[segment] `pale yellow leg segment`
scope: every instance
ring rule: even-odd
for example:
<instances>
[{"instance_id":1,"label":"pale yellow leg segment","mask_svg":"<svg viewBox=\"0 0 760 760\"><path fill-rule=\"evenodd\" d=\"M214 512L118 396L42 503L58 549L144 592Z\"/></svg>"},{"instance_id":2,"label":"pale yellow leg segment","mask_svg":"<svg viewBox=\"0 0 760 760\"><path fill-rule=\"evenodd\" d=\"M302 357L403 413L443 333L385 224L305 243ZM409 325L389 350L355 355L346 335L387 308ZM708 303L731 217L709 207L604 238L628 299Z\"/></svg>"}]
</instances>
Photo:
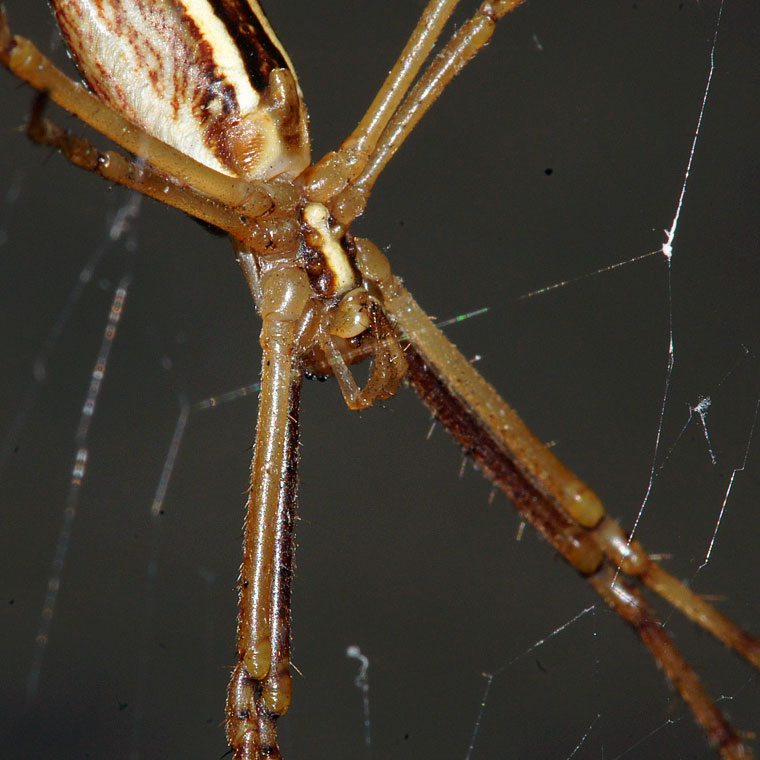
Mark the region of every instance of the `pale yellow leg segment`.
<instances>
[{"instance_id":1,"label":"pale yellow leg segment","mask_svg":"<svg viewBox=\"0 0 760 760\"><path fill-rule=\"evenodd\" d=\"M295 518L294 504L297 500L297 480L296 475L298 459L298 433L300 374L291 385L291 396L288 402L288 413L285 438L285 459L286 476L280 492L276 522L274 565L274 579L272 584L271 639L271 667L261 686L261 701L267 712L277 716L283 715L289 708L292 695L292 677L290 671L290 648L291 640L290 617Z\"/></svg>"},{"instance_id":2,"label":"pale yellow leg segment","mask_svg":"<svg viewBox=\"0 0 760 760\"><path fill-rule=\"evenodd\" d=\"M396 277L379 283L386 307L396 321L400 329L407 334L424 357L450 379L450 386L490 428L512 454L514 461L536 487L549 495L580 525L587 528L593 527L603 518L604 510L598 497L585 483L567 469L529 429L516 413L435 326Z\"/></svg>"}]
</instances>

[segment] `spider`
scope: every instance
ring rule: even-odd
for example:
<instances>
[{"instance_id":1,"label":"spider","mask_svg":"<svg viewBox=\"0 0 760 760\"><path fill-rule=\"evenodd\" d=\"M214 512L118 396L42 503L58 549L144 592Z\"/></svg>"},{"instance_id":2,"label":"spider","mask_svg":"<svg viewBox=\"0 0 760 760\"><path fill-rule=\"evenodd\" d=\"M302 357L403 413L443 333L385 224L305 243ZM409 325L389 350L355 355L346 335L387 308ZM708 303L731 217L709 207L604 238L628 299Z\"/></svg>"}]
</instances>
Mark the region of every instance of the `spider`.
<instances>
[{"instance_id":1,"label":"spider","mask_svg":"<svg viewBox=\"0 0 760 760\"><path fill-rule=\"evenodd\" d=\"M301 545L303 549L303 546L306 542L306 538L305 540L302 536L301 541ZM301 571L301 575L306 576L307 574L307 573L302 567ZM482 491L480 497L478 497L481 501L484 500L485 497L484 496ZM372 415L365 415L365 420L368 418L371 419ZM221 499L217 500L215 497L215 501L218 501L218 503L221 503ZM400 244L401 243L396 243L397 248ZM281 23L278 27L279 28L281 27ZM407 510L404 510L404 512L405 514ZM364 422L363 424L367 424L368 423ZM373 204L374 202L374 196L373 198ZM374 237L377 237L377 235L374 235ZM647 432L651 432L649 429ZM300 562L303 562L303 560L300 560ZM389 182L390 182L390 180L386 180ZM440 309L437 310L440 312ZM556 411L553 413L556 414ZM591 446L588 447L591 448ZM437 515L437 510L436 513ZM299 579L302 580L304 579ZM494 47L496 47L495 45ZM458 110L457 108L456 110ZM527 414L526 416L528 416ZM406 519L405 517L404 519ZM316 122L316 119L315 120ZM495 352L495 349L494 350ZM408 485L407 486L408 488ZM561 569L560 570L561 572ZM492 598L493 600L493 597Z\"/></svg>"}]
</instances>

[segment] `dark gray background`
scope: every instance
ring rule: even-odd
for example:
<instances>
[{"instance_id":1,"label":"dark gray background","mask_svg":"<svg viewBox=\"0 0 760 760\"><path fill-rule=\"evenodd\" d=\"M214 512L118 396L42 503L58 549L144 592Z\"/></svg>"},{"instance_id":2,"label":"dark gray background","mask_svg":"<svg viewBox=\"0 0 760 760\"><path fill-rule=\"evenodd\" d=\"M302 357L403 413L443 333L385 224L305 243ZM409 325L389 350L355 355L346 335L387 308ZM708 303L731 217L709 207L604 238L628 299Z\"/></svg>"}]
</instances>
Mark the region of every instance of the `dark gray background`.
<instances>
[{"instance_id":1,"label":"dark gray background","mask_svg":"<svg viewBox=\"0 0 760 760\"><path fill-rule=\"evenodd\" d=\"M106 255L50 355L46 376L2 478L0 752L5 757L128 758L138 716L143 715L135 758L220 758L226 749L220 724L233 640L240 525L256 406L254 397L192 417L165 505L152 617L146 619L144 591L151 537L149 508L183 393L193 401L247 383L258 376L257 322L229 246L177 213L147 201L132 232L133 253L118 244ZM429 312L443 319L487 305L491 312L447 331L543 438L600 493L612 514L631 526L647 488L666 375L668 335L668 276L660 255L521 301L529 291L595 271L659 248L674 214L708 70L718 3L532 0L501 25L491 46L455 83L386 172L357 230L388 250L393 264ZM461 455L440 429L427 441L428 416L410 392L362 415L346 411L334 384L307 384L303 401L302 480L294 616L295 698L281 731L286 758L364 758L361 700L344 648L357 643L370 658L373 758L465 758L485 682L480 673L499 669L591 604L596 610L502 671L493 683L472 758L566 758L594 724L576 758L711 758L705 740L630 631L596 601L590 590L527 529L521 541L513 508L470 468L459 478ZM659 457L675 445L657 480L637 535L678 576L691 577L705 554L731 471L741 464L758 395L758 100L760 9L756 3L728 0L718 40L713 83L677 236L671 274L675 361ZM30 93L3 74L2 192L20 183L19 197L3 206L0 431L7 431L31 383L34 358L124 194L30 145L16 130L29 110ZM423 2L279 1L267 9L297 67L311 115L315 156L335 146L357 120L405 39ZM91 432L90 459L37 698L25 704L24 685L69 481L74 431L115 283L126 270L134 278ZM711 562L695 581L698 591L719 597L722 611L759 631L757 549L760 440L756 441L745 471L737 478ZM723 649L674 615L667 625L741 729L760 731L757 676ZM49 51L55 28L43 2L8 2L13 26ZM718 464L711 465L703 432L695 420L676 443L690 409L705 394L713 397L708 422ZM144 692L138 695L138 671L147 662Z\"/></svg>"}]
</instances>

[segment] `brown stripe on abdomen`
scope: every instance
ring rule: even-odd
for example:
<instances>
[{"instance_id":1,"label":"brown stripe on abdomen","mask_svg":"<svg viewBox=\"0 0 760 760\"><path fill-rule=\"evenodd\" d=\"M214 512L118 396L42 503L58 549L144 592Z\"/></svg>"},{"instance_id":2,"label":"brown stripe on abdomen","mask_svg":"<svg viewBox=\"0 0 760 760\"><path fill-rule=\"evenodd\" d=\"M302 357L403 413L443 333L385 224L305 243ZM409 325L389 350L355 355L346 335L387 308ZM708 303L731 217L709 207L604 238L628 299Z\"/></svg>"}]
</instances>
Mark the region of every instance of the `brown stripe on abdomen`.
<instances>
[{"instance_id":1,"label":"brown stripe on abdomen","mask_svg":"<svg viewBox=\"0 0 760 760\"><path fill-rule=\"evenodd\" d=\"M265 91L268 85L270 71L277 68L288 68L288 64L281 52L266 32L260 19L247 2L240 0L208 0L215 14L224 24L228 33L235 43L240 53L254 89L260 92Z\"/></svg>"}]
</instances>

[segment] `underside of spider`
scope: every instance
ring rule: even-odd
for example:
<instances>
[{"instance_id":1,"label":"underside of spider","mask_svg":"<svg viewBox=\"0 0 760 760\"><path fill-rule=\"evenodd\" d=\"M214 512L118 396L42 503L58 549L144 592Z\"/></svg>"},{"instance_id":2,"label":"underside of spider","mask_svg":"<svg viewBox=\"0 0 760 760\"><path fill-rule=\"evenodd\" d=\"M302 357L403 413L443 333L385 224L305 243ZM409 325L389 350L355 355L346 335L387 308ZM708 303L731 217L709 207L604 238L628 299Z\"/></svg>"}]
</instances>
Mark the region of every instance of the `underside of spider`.
<instances>
[{"instance_id":1,"label":"underside of spider","mask_svg":"<svg viewBox=\"0 0 760 760\"><path fill-rule=\"evenodd\" d=\"M407 292L376 245L351 235L350 224L364 212L373 186L390 159L448 83L490 39L497 21L520 4L521 0L486 1L422 70L457 1L431 0L392 71L359 125L339 148L311 166L306 112L293 67L256 1L225 2L226 11L206 0L159 2L147 7L138 0L55 0L51 3L73 55L93 94L67 79L26 39L11 36L4 14L0 19L0 58L14 74L138 158L101 150L43 118L40 100L27 130L34 141L57 148L73 163L177 208L229 234L261 319L262 387L245 522L235 665L226 699L227 737L237 759L279 757L275 723L290 705L290 594L297 483L299 391L304 375L335 375L348 407L357 410L394 395L404 376L485 474L550 543L634 629L687 702L709 738L725 758L751 756L662 629L637 587L643 583L752 662L760 666L760 644L663 570L607 514L592 490L563 466L433 324ZM368 357L372 363L366 386L358 388L348 365Z\"/></svg>"}]
</instances>

